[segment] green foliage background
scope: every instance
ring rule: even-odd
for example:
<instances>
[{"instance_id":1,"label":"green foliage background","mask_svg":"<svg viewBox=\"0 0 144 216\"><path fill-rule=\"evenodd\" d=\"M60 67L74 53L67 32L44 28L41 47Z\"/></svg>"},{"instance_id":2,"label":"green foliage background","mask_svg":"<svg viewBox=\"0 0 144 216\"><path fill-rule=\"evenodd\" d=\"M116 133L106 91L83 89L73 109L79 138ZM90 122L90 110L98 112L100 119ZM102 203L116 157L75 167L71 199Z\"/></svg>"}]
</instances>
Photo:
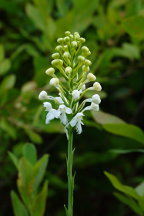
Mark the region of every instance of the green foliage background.
<instances>
[{"instance_id":1,"label":"green foliage background","mask_svg":"<svg viewBox=\"0 0 144 216\"><path fill-rule=\"evenodd\" d=\"M143 131L144 127L144 117L143 113L144 107L144 30L143 26L144 20L144 0L138 0L30 0L0 0L0 117L0 163L1 167L0 176L0 216L7 216L12 215L12 209L10 201L10 190L16 188L16 183L17 173L7 153L8 151L12 151L15 155L20 156L23 145L28 142L34 143L38 150L40 157L45 153L50 153L50 159L46 177L49 181L49 186L46 215L63 216L64 214L63 205L67 199L66 169L65 160L67 145L62 126L57 121L53 121L50 125L46 126L44 122L45 114L43 107L37 98L40 91L44 89L50 94L56 95L55 89L50 88L48 83L49 79L44 72L50 65L51 55L56 44L56 39L62 36L66 30L73 31L78 31L81 35L87 39L87 45L92 52L91 59L93 63L91 70L97 76L97 80L101 82L103 89L101 94L102 100L100 113L89 113L85 120L85 125L82 135L75 137L75 145L76 149L74 165L77 172L76 179L75 202L75 215L92 216L99 216L103 215L110 216L129 216L133 214L131 210L123 204L118 201L112 194L114 190L104 174L105 169L116 176L126 184L135 187L144 181L144 174L143 170L144 164L144 135Z\"/></svg>"}]
</instances>

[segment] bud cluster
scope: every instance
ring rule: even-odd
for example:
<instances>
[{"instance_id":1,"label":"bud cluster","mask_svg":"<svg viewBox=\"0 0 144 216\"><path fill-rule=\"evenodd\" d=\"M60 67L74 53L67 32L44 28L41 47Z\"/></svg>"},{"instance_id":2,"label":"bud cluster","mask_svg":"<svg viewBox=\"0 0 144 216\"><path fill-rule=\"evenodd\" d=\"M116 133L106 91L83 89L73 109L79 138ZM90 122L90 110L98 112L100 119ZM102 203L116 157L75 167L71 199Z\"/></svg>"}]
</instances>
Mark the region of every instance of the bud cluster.
<instances>
[{"instance_id":1,"label":"bud cluster","mask_svg":"<svg viewBox=\"0 0 144 216\"><path fill-rule=\"evenodd\" d=\"M84 112L87 110L91 110L98 111L99 109L99 105L101 101L99 95L95 94L90 98L86 99L82 101L84 94L89 90L94 90L98 92L102 90L100 83L96 82L96 76L90 72L90 68L91 62L88 57L91 53L88 47L84 46L85 39L81 37L77 31L73 34L66 30L64 38L59 38L57 41L59 45L55 48L56 52L52 54L52 67L46 70L46 74L52 77L50 81L50 85L54 86L59 92L59 97L48 96L45 91L40 92L39 97L40 100L45 100L49 102L44 102L44 106L48 113L46 117L46 124L48 124L51 120L58 117L65 126L65 128L70 127L75 127L79 135L82 131L82 128ZM88 88L86 88L88 82L94 82L92 86ZM53 109L50 100L55 101L55 109ZM85 107L86 103L91 103L90 105Z\"/></svg>"}]
</instances>

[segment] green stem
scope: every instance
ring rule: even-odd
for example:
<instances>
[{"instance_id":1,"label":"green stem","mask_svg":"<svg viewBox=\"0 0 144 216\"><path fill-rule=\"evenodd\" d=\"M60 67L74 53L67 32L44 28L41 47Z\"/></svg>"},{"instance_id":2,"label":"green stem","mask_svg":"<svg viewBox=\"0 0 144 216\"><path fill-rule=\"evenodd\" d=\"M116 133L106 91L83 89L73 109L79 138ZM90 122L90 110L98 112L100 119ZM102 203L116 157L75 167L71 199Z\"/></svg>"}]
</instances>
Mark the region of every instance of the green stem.
<instances>
[{"instance_id":1,"label":"green stem","mask_svg":"<svg viewBox=\"0 0 144 216\"><path fill-rule=\"evenodd\" d=\"M73 133L72 129L69 129L68 132L68 149L67 168L68 184L68 210L67 212L68 216L73 216L73 199L74 183L74 178L72 170L73 168L73 156L74 152L73 147Z\"/></svg>"}]
</instances>

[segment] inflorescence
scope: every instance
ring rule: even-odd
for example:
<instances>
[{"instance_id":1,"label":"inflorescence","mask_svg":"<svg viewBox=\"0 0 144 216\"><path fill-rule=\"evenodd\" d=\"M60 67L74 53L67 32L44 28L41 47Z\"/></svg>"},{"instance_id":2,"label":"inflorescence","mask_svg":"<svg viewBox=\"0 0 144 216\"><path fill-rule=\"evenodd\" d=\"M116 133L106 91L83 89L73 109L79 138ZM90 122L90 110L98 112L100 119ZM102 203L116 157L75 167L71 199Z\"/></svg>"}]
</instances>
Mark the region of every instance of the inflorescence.
<instances>
[{"instance_id":1,"label":"inflorescence","mask_svg":"<svg viewBox=\"0 0 144 216\"><path fill-rule=\"evenodd\" d=\"M60 119L61 122L65 127L66 130L69 126L77 129L76 130L79 135L82 131L84 112L87 110L98 111L101 100L99 95L95 94L90 98L82 100L85 93L90 90L94 90L98 92L101 91L102 88L99 82L95 82L96 76L90 72L91 61L86 58L91 54L91 53L87 46L83 46L85 39L81 37L77 31L73 34L66 30L64 38L60 38L56 41L60 44L55 48L56 52L52 56L53 59L51 63L53 66L46 70L46 74L52 77L50 81L50 85L54 86L59 92L58 97L49 96L46 91L41 91L39 95L39 99L45 101L43 104L46 109L47 113L46 118L46 124L50 124L48 123L55 118ZM94 82L91 87L86 87L88 82ZM53 107L51 101L55 102ZM91 103L87 106L86 105L87 103Z\"/></svg>"}]
</instances>

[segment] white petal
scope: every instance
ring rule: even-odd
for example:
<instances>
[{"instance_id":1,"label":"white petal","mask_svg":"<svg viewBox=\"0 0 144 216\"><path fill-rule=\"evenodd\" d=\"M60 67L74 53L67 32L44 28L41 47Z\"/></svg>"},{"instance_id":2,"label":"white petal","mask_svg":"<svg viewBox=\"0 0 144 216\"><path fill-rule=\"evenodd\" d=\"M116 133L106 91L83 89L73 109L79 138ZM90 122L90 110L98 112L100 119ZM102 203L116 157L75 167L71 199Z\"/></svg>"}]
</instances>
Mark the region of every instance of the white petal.
<instances>
[{"instance_id":1,"label":"white petal","mask_svg":"<svg viewBox=\"0 0 144 216\"><path fill-rule=\"evenodd\" d=\"M74 117L70 122L70 125L73 127L76 125L77 121L78 120Z\"/></svg>"},{"instance_id":2,"label":"white petal","mask_svg":"<svg viewBox=\"0 0 144 216\"><path fill-rule=\"evenodd\" d=\"M55 118L59 118L60 115L60 111L58 110L53 109L52 111Z\"/></svg>"},{"instance_id":3,"label":"white petal","mask_svg":"<svg viewBox=\"0 0 144 216\"><path fill-rule=\"evenodd\" d=\"M46 109L46 111L49 111L53 108L52 107L51 103L47 102L44 102L43 104Z\"/></svg>"},{"instance_id":4,"label":"white petal","mask_svg":"<svg viewBox=\"0 0 144 216\"><path fill-rule=\"evenodd\" d=\"M66 112L67 114L71 114L72 112L72 110L70 108L66 107Z\"/></svg>"},{"instance_id":5,"label":"white petal","mask_svg":"<svg viewBox=\"0 0 144 216\"><path fill-rule=\"evenodd\" d=\"M55 101L61 104L63 104L64 103L61 97L55 97Z\"/></svg>"},{"instance_id":6,"label":"white petal","mask_svg":"<svg viewBox=\"0 0 144 216\"><path fill-rule=\"evenodd\" d=\"M49 112L46 116L46 124L50 124L48 123L55 118L53 114L53 112Z\"/></svg>"},{"instance_id":7,"label":"white petal","mask_svg":"<svg viewBox=\"0 0 144 216\"><path fill-rule=\"evenodd\" d=\"M44 100L48 98L47 92L45 91L41 91L39 94L38 98L41 100Z\"/></svg>"},{"instance_id":8,"label":"white petal","mask_svg":"<svg viewBox=\"0 0 144 216\"><path fill-rule=\"evenodd\" d=\"M76 130L78 134L81 134L82 132L82 127L80 122L77 122L76 126Z\"/></svg>"},{"instance_id":9,"label":"white petal","mask_svg":"<svg viewBox=\"0 0 144 216\"><path fill-rule=\"evenodd\" d=\"M67 117L65 113L63 113L60 115L60 119L63 124L66 125L68 121Z\"/></svg>"}]
</instances>

